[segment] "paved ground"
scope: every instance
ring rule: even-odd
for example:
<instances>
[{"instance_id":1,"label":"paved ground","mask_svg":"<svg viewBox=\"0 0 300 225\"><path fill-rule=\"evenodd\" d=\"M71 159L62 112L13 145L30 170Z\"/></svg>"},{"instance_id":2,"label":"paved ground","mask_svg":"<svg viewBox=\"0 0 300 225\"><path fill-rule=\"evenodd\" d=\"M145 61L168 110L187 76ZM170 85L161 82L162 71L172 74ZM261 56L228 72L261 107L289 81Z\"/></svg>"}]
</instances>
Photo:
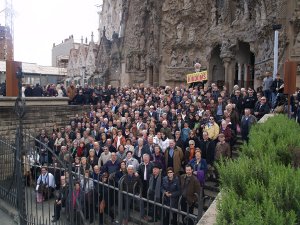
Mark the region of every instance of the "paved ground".
<instances>
[{"instance_id":1,"label":"paved ground","mask_svg":"<svg viewBox=\"0 0 300 225\"><path fill-rule=\"evenodd\" d=\"M0 224L5 225L16 225L15 221L10 217L12 216L10 216L5 212L0 209L0 216L1 220Z\"/></svg>"}]
</instances>

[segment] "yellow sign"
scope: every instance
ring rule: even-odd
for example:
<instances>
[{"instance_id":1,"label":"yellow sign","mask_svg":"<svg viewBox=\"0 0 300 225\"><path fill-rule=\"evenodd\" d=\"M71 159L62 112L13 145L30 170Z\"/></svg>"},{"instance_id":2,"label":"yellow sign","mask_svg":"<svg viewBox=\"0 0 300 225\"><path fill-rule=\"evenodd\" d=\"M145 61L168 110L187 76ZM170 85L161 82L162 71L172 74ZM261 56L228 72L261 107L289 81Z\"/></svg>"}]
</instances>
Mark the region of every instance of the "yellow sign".
<instances>
[{"instance_id":1,"label":"yellow sign","mask_svg":"<svg viewBox=\"0 0 300 225\"><path fill-rule=\"evenodd\" d=\"M187 83L201 82L205 80L209 80L208 79L207 71L201 71L203 72L198 72L190 74L187 74Z\"/></svg>"}]
</instances>

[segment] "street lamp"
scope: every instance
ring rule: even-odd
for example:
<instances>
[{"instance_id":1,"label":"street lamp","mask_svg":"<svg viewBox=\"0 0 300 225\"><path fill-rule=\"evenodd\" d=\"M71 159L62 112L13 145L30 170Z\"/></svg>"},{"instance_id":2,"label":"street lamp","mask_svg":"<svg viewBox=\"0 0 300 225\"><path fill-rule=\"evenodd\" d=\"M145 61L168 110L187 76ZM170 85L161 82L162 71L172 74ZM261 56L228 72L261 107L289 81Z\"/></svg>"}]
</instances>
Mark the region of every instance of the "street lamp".
<instances>
[{"instance_id":1,"label":"street lamp","mask_svg":"<svg viewBox=\"0 0 300 225\"><path fill-rule=\"evenodd\" d=\"M275 33L274 38L274 58L273 75L273 79L277 78L276 77L276 75L278 71L278 51L279 35L279 31L282 27L282 25L280 24L274 24L272 27Z\"/></svg>"}]
</instances>

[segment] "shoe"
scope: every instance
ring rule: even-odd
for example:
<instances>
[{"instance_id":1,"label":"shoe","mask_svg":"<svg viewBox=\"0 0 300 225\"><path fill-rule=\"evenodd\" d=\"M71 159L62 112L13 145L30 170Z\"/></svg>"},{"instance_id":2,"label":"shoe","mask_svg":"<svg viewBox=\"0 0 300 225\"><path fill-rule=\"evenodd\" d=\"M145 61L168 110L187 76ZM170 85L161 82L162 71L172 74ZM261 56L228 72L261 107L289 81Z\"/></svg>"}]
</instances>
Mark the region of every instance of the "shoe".
<instances>
[{"instance_id":1,"label":"shoe","mask_svg":"<svg viewBox=\"0 0 300 225\"><path fill-rule=\"evenodd\" d=\"M57 219L54 219L50 222L54 223L58 221Z\"/></svg>"}]
</instances>

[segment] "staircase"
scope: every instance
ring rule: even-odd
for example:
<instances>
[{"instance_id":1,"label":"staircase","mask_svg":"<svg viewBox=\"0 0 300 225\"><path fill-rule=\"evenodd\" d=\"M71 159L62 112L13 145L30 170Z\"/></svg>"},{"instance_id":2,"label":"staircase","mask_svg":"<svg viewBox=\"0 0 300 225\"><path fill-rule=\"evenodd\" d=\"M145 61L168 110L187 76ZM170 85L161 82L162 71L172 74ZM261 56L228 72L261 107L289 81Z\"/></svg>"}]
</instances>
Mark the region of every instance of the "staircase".
<instances>
[{"instance_id":1,"label":"staircase","mask_svg":"<svg viewBox=\"0 0 300 225\"><path fill-rule=\"evenodd\" d=\"M204 211L206 211L214 200L220 191L219 186L216 180L214 179L209 179L205 182L204 189L204 199L205 197L204 206ZM240 148L243 143L240 133L239 135L238 133L237 138L235 145L233 146L232 153L232 158L234 159L238 158Z\"/></svg>"}]
</instances>

